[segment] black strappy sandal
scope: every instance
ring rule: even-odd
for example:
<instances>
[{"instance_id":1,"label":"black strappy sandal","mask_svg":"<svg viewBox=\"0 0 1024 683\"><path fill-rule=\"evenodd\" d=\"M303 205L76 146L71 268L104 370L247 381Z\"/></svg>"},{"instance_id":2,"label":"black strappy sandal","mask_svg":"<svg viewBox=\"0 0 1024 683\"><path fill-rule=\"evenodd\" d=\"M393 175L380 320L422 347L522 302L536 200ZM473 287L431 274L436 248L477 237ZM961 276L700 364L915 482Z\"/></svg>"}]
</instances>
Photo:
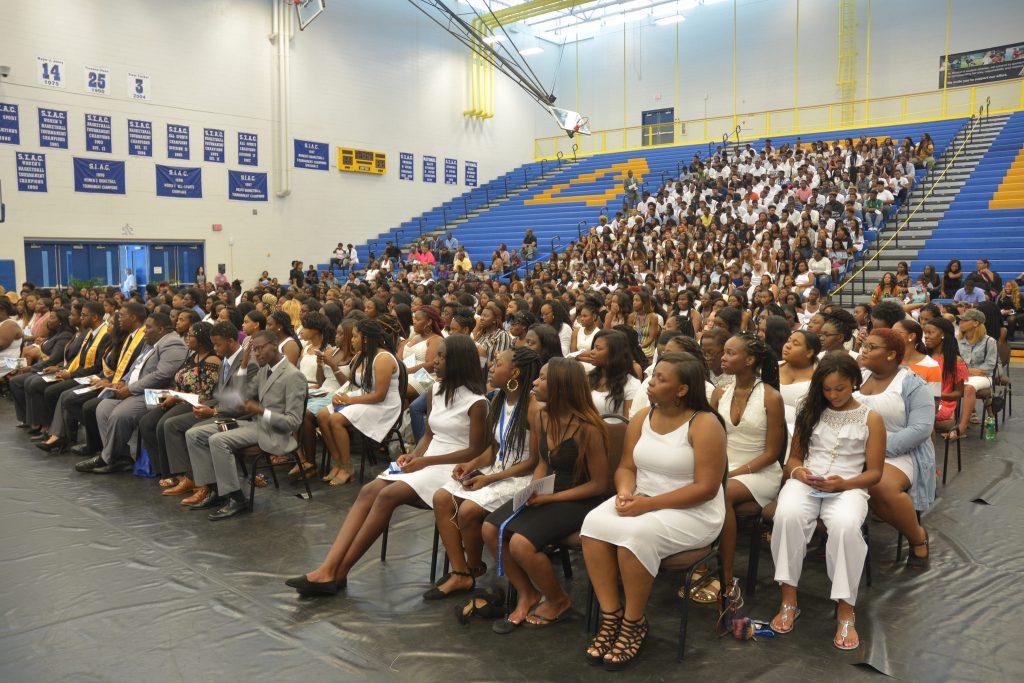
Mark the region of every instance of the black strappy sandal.
<instances>
[{"instance_id":1,"label":"black strappy sandal","mask_svg":"<svg viewBox=\"0 0 1024 683\"><path fill-rule=\"evenodd\" d=\"M585 655L590 664L599 665L604 661L604 655L611 651L618 637L624 612L624 608L620 606L617 610L610 612L601 611L598 631L592 639ZM591 654L591 650L596 651L597 654Z\"/></svg>"},{"instance_id":2,"label":"black strappy sandal","mask_svg":"<svg viewBox=\"0 0 1024 683\"><path fill-rule=\"evenodd\" d=\"M640 620L634 621L623 618L620 627L619 634L614 644L603 660L604 669L608 671L617 671L625 669L638 659L646 643L646 639L649 629L646 618L642 616ZM612 660L607 658L609 655L617 659Z\"/></svg>"},{"instance_id":3,"label":"black strappy sandal","mask_svg":"<svg viewBox=\"0 0 1024 683\"><path fill-rule=\"evenodd\" d=\"M930 553L930 541L927 529L925 529L925 539L923 543L915 544L910 544L910 549L907 560L907 567L913 569L927 569L929 566ZM929 554L922 557L915 554L913 548L923 547L929 551Z\"/></svg>"},{"instance_id":4,"label":"black strappy sandal","mask_svg":"<svg viewBox=\"0 0 1024 683\"><path fill-rule=\"evenodd\" d=\"M443 592L437 585L431 588L423 594L423 599L429 601L441 600L450 596L474 591L476 584L476 580L471 572L451 571L450 576L459 576L471 578L471 584L468 588L456 589L450 592Z\"/></svg>"},{"instance_id":5,"label":"black strappy sandal","mask_svg":"<svg viewBox=\"0 0 1024 683\"><path fill-rule=\"evenodd\" d=\"M464 606L455 607L454 613L458 622L463 625L469 625L473 617L484 619L495 619L505 616L505 592L496 590L482 590L476 592L472 600Z\"/></svg>"}]
</instances>

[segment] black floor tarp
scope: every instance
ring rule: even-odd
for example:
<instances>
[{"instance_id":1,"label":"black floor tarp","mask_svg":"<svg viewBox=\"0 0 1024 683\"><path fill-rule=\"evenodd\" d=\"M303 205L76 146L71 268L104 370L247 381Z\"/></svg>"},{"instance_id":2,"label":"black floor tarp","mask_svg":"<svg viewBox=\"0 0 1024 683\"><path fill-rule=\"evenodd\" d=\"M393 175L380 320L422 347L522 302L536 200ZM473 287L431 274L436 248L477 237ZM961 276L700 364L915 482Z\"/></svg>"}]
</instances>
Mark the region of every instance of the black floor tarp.
<instances>
[{"instance_id":1,"label":"black floor tarp","mask_svg":"<svg viewBox=\"0 0 1024 683\"><path fill-rule=\"evenodd\" d=\"M258 490L255 513L216 524L160 495L156 482L127 475L82 475L73 471L74 456L47 456L29 444L23 431L15 429L12 407L0 401L0 680L9 683L59 681L228 681L232 680L375 681L570 681L616 676L588 666L583 659L586 583L581 558L574 557L575 578L566 582L575 603L575 617L546 631L493 635L488 621L460 627L451 614L458 599L425 604L420 597L428 583L432 515L401 509L393 521L387 564L380 563L376 546L352 571L347 592L331 599L303 600L283 585L283 579L313 568L322 559L357 488L330 489L318 483L310 503L295 496L300 487ZM895 532L880 522L871 526L874 587L862 586L857 612L863 646L854 654L832 648L834 628L823 559L809 552L800 595L802 615L792 635L743 643L713 635L714 608L693 606L686 662L675 660L678 611L677 587L659 578L649 610L653 638L641 661L617 677L632 681L662 680L771 681L827 680L831 683L878 679L884 674L903 681L1018 681L1024 679L1022 580L1024 570L1024 420L1010 419L994 444L964 440L965 472L952 478L925 519L932 541L932 567L916 574L894 563ZM779 601L768 550L763 551L758 594L747 602L751 615L770 619ZM736 570L746 571L746 541L741 537ZM481 584L497 585L493 570Z\"/></svg>"}]
</instances>

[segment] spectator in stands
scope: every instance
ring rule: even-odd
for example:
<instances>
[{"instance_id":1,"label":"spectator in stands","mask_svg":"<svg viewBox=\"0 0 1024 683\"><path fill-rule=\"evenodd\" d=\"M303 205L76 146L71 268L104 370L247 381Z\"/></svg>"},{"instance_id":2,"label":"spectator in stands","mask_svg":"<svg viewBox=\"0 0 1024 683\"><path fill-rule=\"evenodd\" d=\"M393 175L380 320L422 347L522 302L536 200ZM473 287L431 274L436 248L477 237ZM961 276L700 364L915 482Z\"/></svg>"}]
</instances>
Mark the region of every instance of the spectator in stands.
<instances>
[{"instance_id":1,"label":"spectator in stands","mask_svg":"<svg viewBox=\"0 0 1024 683\"><path fill-rule=\"evenodd\" d=\"M934 152L935 146L931 136L927 133L923 133L911 159L914 164L919 166L923 166L930 172L935 165Z\"/></svg>"},{"instance_id":2,"label":"spectator in stands","mask_svg":"<svg viewBox=\"0 0 1024 683\"><path fill-rule=\"evenodd\" d=\"M993 299L998 297L1003 287L1002 279L999 274L991 270L990 261L984 258L979 258L976 262L976 271L969 276L969 279L974 278L978 283L980 288L984 289L988 298Z\"/></svg>"},{"instance_id":3,"label":"spectator in stands","mask_svg":"<svg viewBox=\"0 0 1024 683\"><path fill-rule=\"evenodd\" d=\"M521 253L523 258L528 261L532 261L535 257L537 252L537 239L532 230L528 228L523 239L521 247Z\"/></svg>"},{"instance_id":4,"label":"spectator in stands","mask_svg":"<svg viewBox=\"0 0 1024 683\"><path fill-rule=\"evenodd\" d=\"M632 169L627 171L627 175L623 182L623 191L625 194L623 202L623 211L628 213L633 211L637 206L639 202L639 183L634 176Z\"/></svg>"},{"instance_id":5,"label":"spectator in stands","mask_svg":"<svg viewBox=\"0 0 1024 683\"><path fill-rule=\"evenodd\" d=\"M1020 315L1024 307L1019 286L1015 280L1008 280L1004 285L997 300L997 304L1003 319L1003 324L1007 332L1007 341L1013 341L1017 329L1024 320Z\"/></svg>"},{"instance_id":6,"label":"spectator in stands","mask_svg":"<svg viewBox=\"0 0 1024 683\"><path fill-rule=\"evenodd\" d=\"M302 268L302 261L293 261L289 273L289 282L292 287L301 288L304 282L304 274Z\"/></svg>"},{"instance_id":7,"label":"spectator in stands","mask_svg":"<svg viewBox=\"0 0 1024 683\"><path fill-rule=\"evenodd\" d=\"M968 309L978 305L987 300L987 293L984 287L984 282L972 275L964 281L964 286L955 292L953 299L954 303L961 314Z\"/></svg>"},{"instance_id":8,"label":"spectator in stands","mask_svg":"<svg viewBox=\"0 0 1024 683\"><path fill-rule=\"evenodd\" d=\"M460 245L457 249L453 261L453 272L457 272L460 268L465 275L471 272L473 268L473 264L464 248Z\"/></svg>"},{"instance_id":9,"label":"spectator in stands","mask_svg":"<svg viewBox=\"0 0 1024 683\"><path fill-rule=\"evenodd\" d=\"M886 299L903 299L903 290L897 282L896 276L890 272L886 272L872 293L871 300L872 305L876 305Z\"/></svg>"},{"instance_id":10,"label":"spectator in stands","mask_svg":"<svg viewBox=\"0 0 1024 683\"><path fill-rule=\"evenodd\" d=\"M963 274L960 261L957 259L951 259L947 265L942 278L941 289L941 297L949 299L953 297L957 291L961 290L961 284L963 281Z\"/></svg>"}]
</instances>

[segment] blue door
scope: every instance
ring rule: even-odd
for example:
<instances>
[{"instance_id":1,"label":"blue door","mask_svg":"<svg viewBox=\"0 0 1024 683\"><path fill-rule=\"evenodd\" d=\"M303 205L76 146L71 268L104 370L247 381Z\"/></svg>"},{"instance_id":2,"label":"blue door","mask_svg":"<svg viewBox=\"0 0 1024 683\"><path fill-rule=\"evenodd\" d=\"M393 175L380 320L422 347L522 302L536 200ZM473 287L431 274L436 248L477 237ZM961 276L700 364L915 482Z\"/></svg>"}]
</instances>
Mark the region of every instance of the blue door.
<instances>
[{"instance_id":1,"label":"blue door","mask_svg":"<svg viewBox=\"0 0 1024 683\"><path fill-rule=\"evenodd\" d=\"M74 280L85 281L90 280L90 266L89 249L85 243L68 243L58 243L57 247L59 268L58 286L66 286Z\"/></svg>"},{"instance_id":2,"label":"blue door","mask_svg":"<svg viewBox=\"0 0 1024 683\"><path fill-rule=\"evenodd\" d=\"M26 280L35 284L36 286L50 288L58 286L57 250L57 244L52 242L31 241L25 240L25 248Z\"/></svg>"},{"instance_id":3,"label":"blue door","mask_svg":"<svg viewBox=\"0 0 1024 683\"><path fill-rule=\"evenodd\" d=\"M120 264L118 271L118 282L123 284L128 268L135 275L137 287L141 289L151 280L149 266L149 252L146 244L117 244Z\"/></svg>"},{"instance_id":4,"label":"blue door","mask_svg":"<svg viewBox=\"0 0 1024 683\"><path fill-rule=\"evenodd\" d=\"M181 282L194 283L196 271L198 267L203 266L205 271L204 254L204 244L200 243L190 243L177 245L177 258L178 272Z\"/></svg>"},{"instance_id":5,"label":"blue door","mask_svg":"<svg viewBox=\"0 0 1024 683\"><path fill-rule=\"evenodd\" d=\"M643 127L642 144L645 146L671 144L674 142L674 107L656 110L642 111L642 123Z\"/></svg>"},{"instance_id":6,"label":"blue door","mask_svg":"<svg viewBox=\"0 0 1024 683\"><path fill-rule=\"evenodd\" d=\"M148 248L148 258L149 264L148 277L149 281L156 282L167 281L172 283L177 281L176 258L176 247L172 244L150 244Z\"/></svg>"},{"instance_id":7,"label":"blue door","mask_svg":"<svg viewBox=\"0 0 1024 683\"><path fill-rule=\"evenodd\" d=\"M120 284L121 280L119 273L117 245L108 243L88 243L90 278L101 281L104 285L115 286Z\"/></svg>"}]
</instances>

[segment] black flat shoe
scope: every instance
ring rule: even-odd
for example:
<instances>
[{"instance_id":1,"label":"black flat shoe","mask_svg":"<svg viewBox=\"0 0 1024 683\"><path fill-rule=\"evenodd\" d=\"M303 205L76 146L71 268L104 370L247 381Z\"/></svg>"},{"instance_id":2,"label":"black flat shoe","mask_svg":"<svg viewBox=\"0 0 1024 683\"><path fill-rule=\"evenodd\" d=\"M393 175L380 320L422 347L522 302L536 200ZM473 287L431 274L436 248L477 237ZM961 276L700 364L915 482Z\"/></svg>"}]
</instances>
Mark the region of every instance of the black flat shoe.
<instances>
[{"instance_id":1,"label":"black flat shoe","mask_svg":"<svg viewBox=\"0 0 1024 683\"><path fill-rule=\"evenodd\" d=\"M34 437L39 436L43 434L43 430L36 428L31 428L27 433L29 436Z\"/></svg>"},{"instance_id":2,"label":"black flat shoe","mask_svg":"<svg viewBox=\"0 0 1024 683\"><path fill-rule=\"evenodd\" d=\"M76 471L84 473L91 473L98 468L107 466L105 462L99 454L89 459L78 462L75 466Z\"/></svg>"},{"instance_id":3,"label":"black flat shoe","mask_svg":"<svg viewBox=\"0 0 1024 683\"><path fill-rule=\"evenodd\" d=\"M37 443L43 441L47 441L50 437L49 433L44 432L40 432L28 438L30 442Z\"/></svg>"},{"instance_id":4,"label":"black flat shoe","mask_svg":"<svg viewBox=\"0 0 1024 683\"><path fill-rule=\"evenodd\" d=\"M907 567L913 569L919 569L923 570L929 568L930 550L930 541L927 529L925 529L925 539L923 543L917 544L910 544L910 547L907 560ZM914 554L914 548L923 547L929 551L929 555L921 557Z\"/></svg>"},{"instance_id":5,"label":"black flat shoe","mask_svg":"<svg viewBox=\"0 0 1024 683\"><path fill-rule=\"evenodd\" d=\"M66 445L62 440L58 439L57 441L50 443L40 442L33 444L39 449L45 452L52 453L59 453L65 451Z\"/></svg>"},{"instance_id":6,"label":"black flat shoe","mask_svg":"<svg viewBox=\"0 0 1024 683\"><path fill-rule=\"evenodd\" d=\"M304 575L301 576L292 578L285 581L286 585L293 588L304 597L330 596L335 594L347 586L347 576L338 581L320 582L312 582Z\"/></svg>"},{"instance_id":7,"label":"black flat shoe","mask_svg":"<svg viewBox=\"0 0 1024 683\"><path fill-rule=\"evenodd\" d=\"M431 588L422 595L423 599L427 601L432 601L441 600L451 596L471 592L475 590L476 584L473 574L469 572L451 571L449 576L461 576L471 578L471 585L466 588L456 589L449 592L443 592L437 585Z\"/></svg>"},{"instance_id":8,"label":"black flat shoe","mask_svg":"<svg viewBox=\"0 0 1024 683\"><path fill-rule=\"evenodd\" d=\"M71 453L78 456L86 456L92 453L91 449L85 444L81 444L75 446L71 448Z\"/></svg>"},{"instance_id":9,"label":"black flat shoe","mask_svg":"<svg viewBox=\"0 0 1024 683\"><path fill-rule=\"evenodd\" d=\"M245 513L249 511L247 500L232 497L223 506L213 513L208 515L209 521L218 521L231 518Z\"/></svg>"},{"instance_id":10,"label":"black flat shoe","mask_svg":"<svg viewBox=\"0 0 1024 683\"><path fill-rule=\"evenodd\" d=\"M135 463L129 458L120 458L108 464L98 467L93 470L93 474L112 474L131 470Z\"/></svg>"}]
</instances>

